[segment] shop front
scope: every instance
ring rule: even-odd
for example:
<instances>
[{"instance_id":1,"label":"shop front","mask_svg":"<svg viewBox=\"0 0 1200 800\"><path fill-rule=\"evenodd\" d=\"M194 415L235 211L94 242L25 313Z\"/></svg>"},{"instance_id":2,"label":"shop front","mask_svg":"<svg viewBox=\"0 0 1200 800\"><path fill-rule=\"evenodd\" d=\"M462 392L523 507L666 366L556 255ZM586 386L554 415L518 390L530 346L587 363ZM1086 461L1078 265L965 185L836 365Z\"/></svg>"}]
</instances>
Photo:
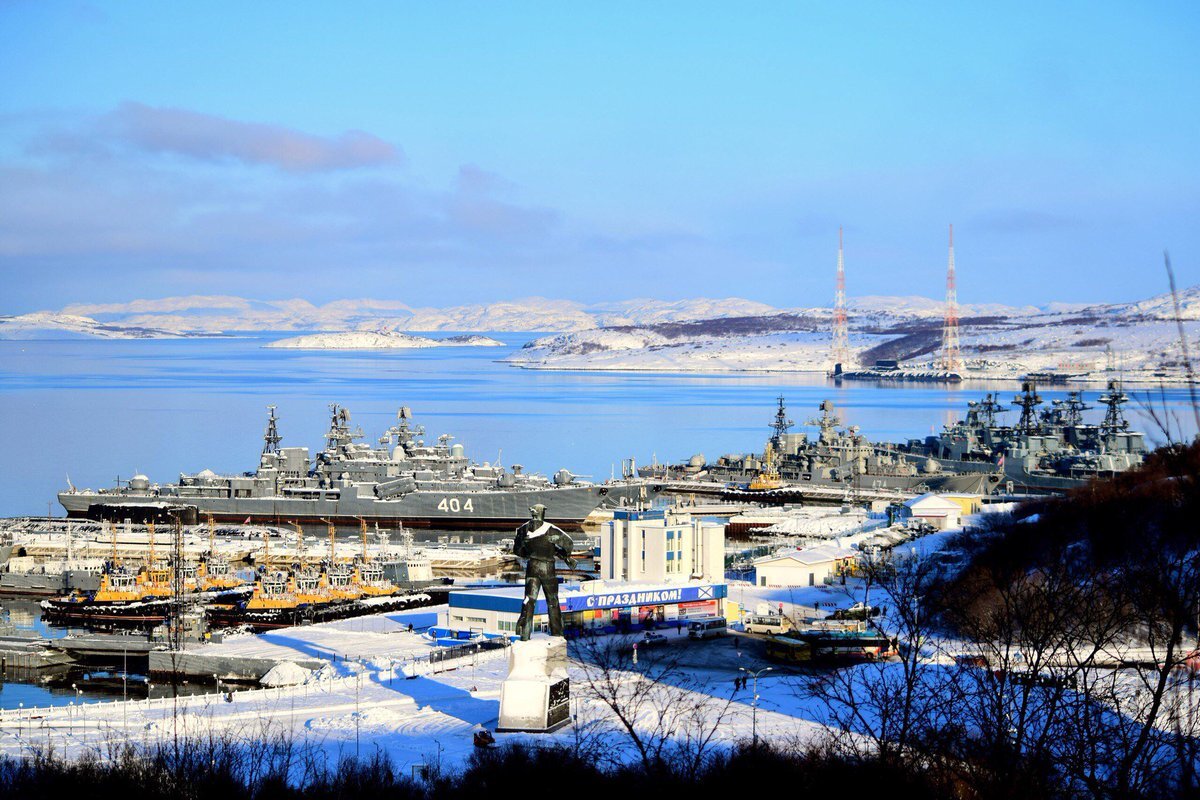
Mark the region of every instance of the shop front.
<instances>
[{"instance_id":1,"label":"shop front","mask_svg":"<svg viewBox=\"0 0 1200 800\"><path fill-rule=\"evenodd\" d=\"M684 626L688 619L718 615L727 592L725 584L648 585L613 583L594 581L575 587L561 586L559 597L566 632L570 636L586 632L610 633ZM444 624L454 629L470 629L490 633L515 633L523 597L522 587L451 592ZM548 623L545 600L538 601L534 630L543 630Z\"/></svg>"}]
</instances>

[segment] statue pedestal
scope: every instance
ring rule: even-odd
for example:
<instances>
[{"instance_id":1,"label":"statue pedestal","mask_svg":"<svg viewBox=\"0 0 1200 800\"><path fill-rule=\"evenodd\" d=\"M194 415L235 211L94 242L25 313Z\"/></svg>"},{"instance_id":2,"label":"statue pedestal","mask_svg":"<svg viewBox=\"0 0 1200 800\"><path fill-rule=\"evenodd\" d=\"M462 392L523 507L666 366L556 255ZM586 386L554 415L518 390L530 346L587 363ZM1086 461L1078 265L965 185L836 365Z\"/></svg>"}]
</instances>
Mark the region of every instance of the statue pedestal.
<instances>
[{"instance_id":1,"label":"statue pedestal","mask_svg":"<svg viewBox=\"0 0 1200 800\"><path fill-rule=\"evenodd\" d=\"M501 692L498 732L551 732L568 724L570 719L566 640L560 636L513 642L509 652L509 675L502 685Z\"/></svg>"}]
</instances>

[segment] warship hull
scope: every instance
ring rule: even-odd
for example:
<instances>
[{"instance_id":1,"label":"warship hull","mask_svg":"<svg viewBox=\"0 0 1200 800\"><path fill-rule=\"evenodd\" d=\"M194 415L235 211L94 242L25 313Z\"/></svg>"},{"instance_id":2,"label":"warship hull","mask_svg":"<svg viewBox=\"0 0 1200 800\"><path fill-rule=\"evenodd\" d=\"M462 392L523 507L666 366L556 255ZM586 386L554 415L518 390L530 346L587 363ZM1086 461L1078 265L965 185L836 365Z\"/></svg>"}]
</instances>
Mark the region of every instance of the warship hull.
<instances>
[{"instance_id":1,"label":"warship hull","mask_svg":"<svg viewBox=\"0 0 1200 800\"><path fill-rule=\"evenodd\" d=\"M602 486L588 485L518 491L506 490L459 491L417 490L395 498L377 499L366 486L367 496L327 496L320 498L280 496L254 497L176 496L152 493L67 491L57 497L70 518L99 518L97 509L103 508L109 515L115 506L129 506L132 513L139 507L165 505L195 510L202 519L211 516L216 522L257 523L300 522L357 525L361 522L400 523L407 527L430 527L442 529L504 529L516 527L528 519L530 505L545 504L547 520L562 527L579 529L584 519L597 508L617 506L655 497L662 488L656 484L629 484Z\"/></svg>"}]
</instances>

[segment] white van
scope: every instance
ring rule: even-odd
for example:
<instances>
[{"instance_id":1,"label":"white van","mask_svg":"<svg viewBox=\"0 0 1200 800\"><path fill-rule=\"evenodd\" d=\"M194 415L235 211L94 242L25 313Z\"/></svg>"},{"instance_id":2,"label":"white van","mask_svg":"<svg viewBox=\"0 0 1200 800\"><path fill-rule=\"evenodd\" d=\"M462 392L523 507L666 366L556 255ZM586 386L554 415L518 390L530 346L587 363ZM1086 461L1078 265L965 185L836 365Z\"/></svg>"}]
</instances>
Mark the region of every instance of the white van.
<instances>
[{"instance_id":1,"label":"white van","mask_svg":"<svg viewBox=\"0 0 1200 800\"><path fill-rule=\"evenodd\" d=\"M744 631L752 634L781 635L790 632L793 628L790 621L787 617L776 614L754 614L746 617L744 621Z\"/></svg>"},{"instance_id":2,"label":"white van","mask_svg":"<svg viewBox=\"0 0 1200 800\"><path fill-rule=\"evenodd\" d=\"M688 638L699 639L713 638L723 636L727 633L727 622L725 618L713 616L695 619L688 622Z\"/></svg>"}]
</instances>

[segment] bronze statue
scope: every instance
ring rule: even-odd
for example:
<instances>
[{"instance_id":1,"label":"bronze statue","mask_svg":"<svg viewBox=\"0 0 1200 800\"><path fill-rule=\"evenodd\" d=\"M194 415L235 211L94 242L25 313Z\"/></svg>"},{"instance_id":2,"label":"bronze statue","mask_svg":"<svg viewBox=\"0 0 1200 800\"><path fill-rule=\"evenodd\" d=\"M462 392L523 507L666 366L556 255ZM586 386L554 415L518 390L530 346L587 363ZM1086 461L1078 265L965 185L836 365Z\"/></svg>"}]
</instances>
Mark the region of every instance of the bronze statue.
<instances>
[{"instance_id":1,"label":"bronze statue","mask_svg":"<svg viewBox=\"0 0 1200 800\"><path fill-rule=\"evenodd\" d=\"M524 600L517 624L517 630L522 641L528 641L531 637L533 621L536 611L539 589L545 593L551 636L564 636L561 611L558 600L558 585L555 569L556 559L561 558L571 569L576 564L571 557L574 541L559 528L545 521L545 505L538 504L530 507L531 518L518 529L512 550L516 556L527 559Z\"/></svg>"}]
</instances>

